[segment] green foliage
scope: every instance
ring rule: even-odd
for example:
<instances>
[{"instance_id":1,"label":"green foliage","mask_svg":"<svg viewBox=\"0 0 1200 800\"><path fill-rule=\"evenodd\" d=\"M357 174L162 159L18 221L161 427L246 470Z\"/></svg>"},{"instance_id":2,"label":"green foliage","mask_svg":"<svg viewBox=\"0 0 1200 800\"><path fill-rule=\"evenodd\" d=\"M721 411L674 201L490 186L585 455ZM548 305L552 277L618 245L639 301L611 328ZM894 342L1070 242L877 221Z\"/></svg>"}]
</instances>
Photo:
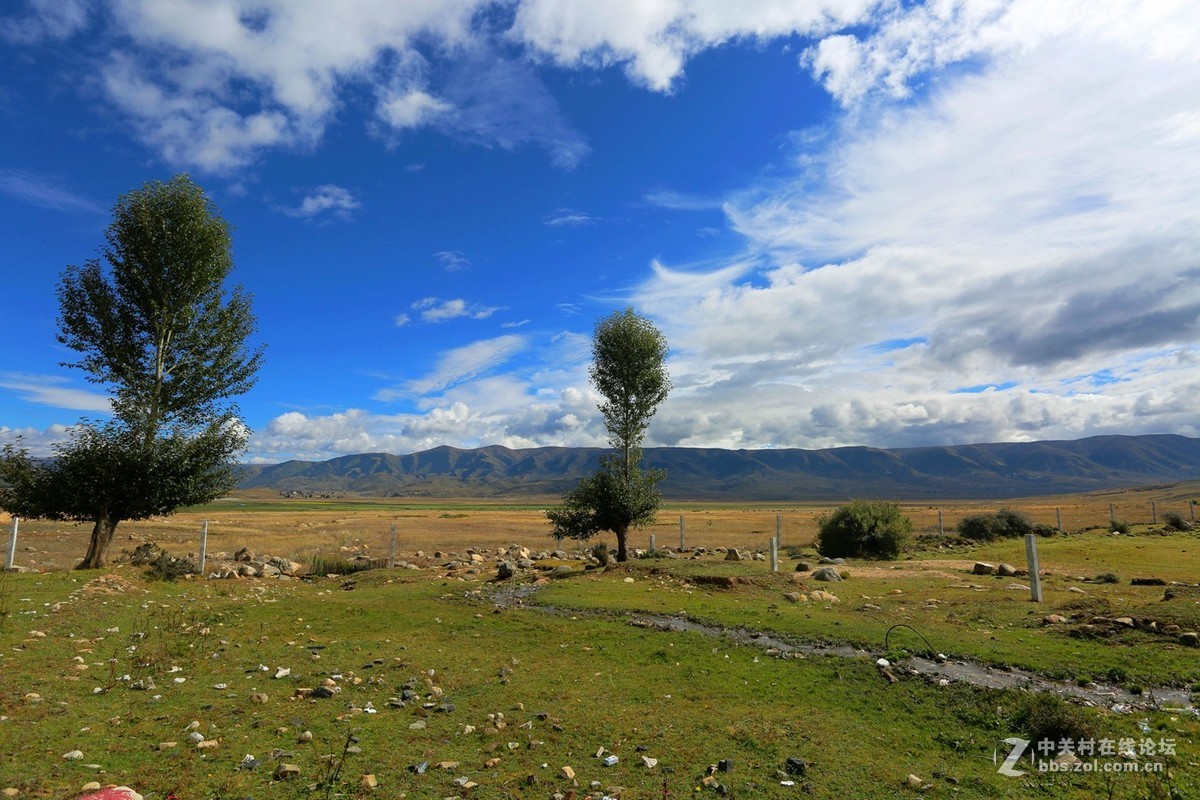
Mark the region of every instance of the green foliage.
<instances>
[{"instance_id":1,"label":"green foliage","mask_svg":"<svg viewBox=\"0 0 1200 800\"><path fill-rule=\"evenodd\" d=\"M1169 511L1164 513L1163 518L1166 527L1179 531L1185 531L1190 530L1191 526L1190 522L1186 520L1177 512Z\"/></svg>"},{"instance_id":2,"label":"green foliage","mask_svg":"<svg viewBox=\"0 0 1200 800\"><path fill-rule=\"evenodd\" d=\"M631 307L624 311L615 313L597 323L593 338L593 362L589 370L592 383L604 399L599 408L604 418L611 446L622 453L624 465L631 466L651 418L660 403L666 398L671 386L665 363L668 347L665 337L650 321L635 314Z\"/></svg>"},{"instance_id":3,"label":"green foliage","mask_svg":"<svg viewBox=\"0 0 1200 800\"><path fill-rule=\"evenodd\" d=\"M552 535L560 539L567 538L585 541L602 532L608 531L617 534L620 541L630 527L642 527L653 522L662 498L657 486L666 474L660 470L643 470L635 464L626 474L618 457L603 457L600 471L579 481L577 486L565 495L561 503L545 512L553 527Z\"/></svg>"},{"instance_id":4,"label":"green foliage","mask_svg":"<svg viewBox=\"0 0 1200 800\"><path fill-rule=\"evenodd\" d=\"M901 512L896 504L879 501L855 501L836 510L832 515L819 520L818 549L822 555L832 557L860 557L890 559L896 559L910 535L912 527L911 520Z\"/></svg>"},{"instance_id":5,"label":"green foliage","mask_svg":"<svg viewBox=\"0 0 1200 800\"><path fill-rule=\"evenodd\" d=\"M652 416L671 388L665 361L668 350L665 338L652 323L628 308L597 322L593 339L593 362L589 371L592 383L604 399L599 405L609 436L609 442L620 456L604 458L597 473L584 479L564 497L560 504L547 512L554 537L586 540L602 531L613 531L618 543L617 561L627 561L626 535L630 527L639 527L652 522L662 499L656 485L666 476L662 470L642 470L640 445Z\"/></svg>"},{"instance_id":6,"label":"green foliage","mask_svg":"<svg viewBox=\"0 0 1200 800\"><path fill-rule=\"evenodd\" d=\"M1100 726L1096 717L1086 709L1070 703L1051 693L1032 693L1020 696L1014 710L1011 722L1015 730L1025 734L1035 748L1038 742L1045 740L1054 742L1056 746L1062 740L1078 741L1099 738Z\"/></svg>"},{"instance_id":7,"label":"green foliage","mask_svg":"<svg viewBox=\"0 0 1200 800\"><path fill-rule=\"evenodd\" d=\"M1117 520L1115 520L1110 523L1109 528L1112 532L1124 534L1129 534L1131 530L1131 526L1128 522Z\"/></svg>"},{"instance_id":8,"label":"green foliage","mask_svg":"<svg viewBox=\"0 0 1200 800\"><path fill-rule=\"evenodd\" d=\"M102 251L108 271L96 259L65 269L58 286L60 343L80 354L80 360L66 365L87 370L89 380L111 390L114 419L105 424L82 421L49 461L35 462L23 448L6 447L0 455L0 479L10 484L0 494L0 506L20 516L95 522L89 547L81 567L101 567L116 526L122 521L172 513L178 506L205 503L227 492L235 484L232 468L249 435L228 400L253 386L263 350L248 351L246 341L255 328L249 297L237 286L227 297L223 284L232 270L229 228L200 188L183 174L168 183L153 182L118 199Z\"/></svg>"},{"instance_id":9,"label":"green foliage","mask_svg":"<svg viewBox=\"0 0 1200 800\"><path fill-rule=\"evenodd\" d=\"M957 530L961 537L978 541L991 541L996 539L1021 537L1035 532L1035 528L1028 516L1019 511L1003 508L994 514L976 514L967 516L958 522Z\"/></svg>"}]
</instances>

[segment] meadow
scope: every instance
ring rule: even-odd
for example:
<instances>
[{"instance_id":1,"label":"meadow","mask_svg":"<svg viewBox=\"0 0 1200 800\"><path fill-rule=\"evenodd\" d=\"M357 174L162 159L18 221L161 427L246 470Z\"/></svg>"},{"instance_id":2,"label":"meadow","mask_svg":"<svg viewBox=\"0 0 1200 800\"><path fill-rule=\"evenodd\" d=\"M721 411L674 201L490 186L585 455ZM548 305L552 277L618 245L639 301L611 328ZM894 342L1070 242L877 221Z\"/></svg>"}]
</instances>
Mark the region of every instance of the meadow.
<instances>
[{"instance_id":1,"label":"meadow","mask_svg":"<svg viewBox=\"0 0 1200 800\"><path fill-rule=\"evenodd\" d=\"M844 582L823 584L794 569L800 560L815 564L815 521L832 507L800 504L671 504L655 527L635 534L633 547L678 547L681 514L688 552L602 567L576 557L540 559L509 581L495 581L499 548L555 549L538 504L286 500L253 493L119 529L112 556L150 539L179 555L195 551L201 521L209 521L209 553L249 548L299 561L386 556L395 523L399 558L414 567L296 578L159 580L126 563L90 573L66 570L85 550L86 527L22 521L16 563L48 571L0 576L0 787L17 797L70 798L90 782L128 784L148 798L408 797L413 798L750 797L1183 798L1200 796L1200 720L1190 706L1200 688L1200 652L1174 633L1200 630L1200 588L1200 535L1152 524L1149 501L1174 510L1188 493L1165 487L1141 492L1009 502L1049 525L1061 514L1068 533L1039 539L1045 602L1030 603L1027 578L971 575L976 560L1025 566L1021 541L966 545L938 535L938 510L947 533L959 516L1000 505L970 502L906 507L920 536L899 562L850 561ZM1071 772L1021 759L1017 776L1000 773L1011 739L1048 733L1081 741L1133 743L1131 756L1087 754ZM1009 689L909 671L935 652ZM717 547L764 551L778 521L784 541L779 573L764 560L726 561ZM1109 502L1132 527L1126 536L1108 531ZM1063 702L1073 689L1085 692L1086 702ZM485 557L469 568L468 548Z\"/></svg>"}]
</instances>

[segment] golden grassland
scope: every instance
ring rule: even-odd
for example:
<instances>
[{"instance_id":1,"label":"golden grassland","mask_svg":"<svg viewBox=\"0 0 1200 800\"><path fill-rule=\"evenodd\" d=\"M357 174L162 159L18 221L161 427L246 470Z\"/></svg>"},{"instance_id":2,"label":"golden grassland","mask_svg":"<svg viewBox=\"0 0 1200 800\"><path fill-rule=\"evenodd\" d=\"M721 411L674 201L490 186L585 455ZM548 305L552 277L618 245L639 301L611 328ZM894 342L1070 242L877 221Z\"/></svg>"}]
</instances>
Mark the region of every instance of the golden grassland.
<instances>
[{"instance_id":1,"label":"golden grassland","mask_svg":"<svg viewBox=\"0 0 1200 800\"><path fill-rule=\"evenodd\" d=\"M557 501L556 497L523 498L519 501L348 497L329 499L286 499L269 490L240 491L202 507L185 509L172 516L120 524L109 555L111 559L149 540L177 555L197 552L204 523L208 523L208 551L215 554L249 547L257 553L285 556L304 563L315 556L334 557L351 549L382 558L389 555L393 525L399 554L519 545L545 550L555 546L543 511ZM1106 525L1111 517L1131 523L1148 523L1172 510L1187 519L1194 512L1188 502L1200 497L1200 481L1084 494L999 501L970 500L899 503L918 536L953 532L956 522L966 515L1008 507L1024 512L1035 522L1074 531ZM678 547L681 529L687 546L765 549L778 528L783 546L813 544L820 519L838 506L833 503L732 503L669 501L653 526L630 533L630 547L648 548L652 534L658 547ZM71 568L85 552L91 527L88 523L21 520L16 564L38 570ZM0 513L4 541L8 541L9 517Z\"/></svg>"}]
</instances>

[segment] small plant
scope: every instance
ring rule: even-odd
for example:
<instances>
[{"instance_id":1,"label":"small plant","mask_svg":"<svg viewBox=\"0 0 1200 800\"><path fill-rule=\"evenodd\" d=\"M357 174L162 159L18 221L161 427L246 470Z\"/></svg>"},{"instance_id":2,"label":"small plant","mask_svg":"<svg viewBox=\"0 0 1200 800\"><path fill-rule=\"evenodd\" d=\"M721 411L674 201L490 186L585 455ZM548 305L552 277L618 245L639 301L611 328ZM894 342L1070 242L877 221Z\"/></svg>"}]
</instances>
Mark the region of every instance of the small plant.
<instances>
[{"instance_id":1,"label":"small plant","mask_svg":"<svg viewBox=\"0 0 1200 800\"><path fill-rule=\"evenodd\" d=\"M1098 575L1092 579L1093 583L1115 584L1120 582L1119 577L1115 574L1110 572L1108 573L1103 573Z\"/></svg>"},{"instance_id":2,"label":"small plant","mask_svg":"<svg viewBox=\"0 0 1200 800\"><path fill-rule=\"evenodd\" d=\"M1035 528L1028 516L1019 511L1003 508L993 514L976 514L967 516L958 522L957 529L961 537L978 541L991 541L1002 538L1016 538L1035 532Z\"/></svg>"},{"instance_id":3,"label":"small plant","mask_svg":"<svg viewBox=\"0 0 1200 800\"><path fill-rule=\"evenodd\" d=\"M1166 528L1175 531L1187 531L1192 527L1190 522L1186 520L1178 513L1169 511L1163 514L1163 518Z\"/></svg>"},{"instance_id":4,"label":"small plant","mask_svg":"<svg viewBox=\"0 0 1200 800\"><path fill-rule=\"evenodd\" d=\"M591 555L599 562L601 566L608 566L612 559L607 544L602 542L593 546L590 551Z\"/></svg>"},{"instance_id":5,"label":"small plant","mask_svg":"<svg viewBox=\"0 0 1200 800\"><path fill-rule=\"evenodd\" d=\"M1059 742L1064 740L1077 741L1098 738L1099 726L1096 717L1085 709L1070 703L1057 696L1046 693L1031 693L1022 696L1018 701L1011 722L1015 729L1025 734L1034 745L1043 741Z\"/></svg>"},{"instance_id":6,"label":"small plant","mask_svg":"<svg viewBox=\"0 0 1200 800\"><path fill-rule=\"evenodd\" d=\"M912 528L911 520L901 512L896 504L879 501L856 501L838 508L831 516L819 520L818 549L822 555L830 557L862 557L892 560L897 558L910 537Z\"/></svg>"},{"instance_id":7,"label":"small plant","mask_svg":"<svg viewBox=\"0 0 1200 800\"><path fill-rule=\"evenodd\" d=\"M314 555L311 562L310 573L314 575L350 575L358 572L387 566L387 559L358 559L350 560L339 558L329 558L318 555Z\"/></svg>"},{"instance_id":8,"label":"small plant","mask_svg":"<svg viewBox=\"0 0 1200 800\"><path fill-rule=\"evenodd\" d=\"M1110 523L1109 529L1114 533L1129 534L1131 530L1131 526L1128 522L1115 520Z\"/></svg>"}]
</instances>

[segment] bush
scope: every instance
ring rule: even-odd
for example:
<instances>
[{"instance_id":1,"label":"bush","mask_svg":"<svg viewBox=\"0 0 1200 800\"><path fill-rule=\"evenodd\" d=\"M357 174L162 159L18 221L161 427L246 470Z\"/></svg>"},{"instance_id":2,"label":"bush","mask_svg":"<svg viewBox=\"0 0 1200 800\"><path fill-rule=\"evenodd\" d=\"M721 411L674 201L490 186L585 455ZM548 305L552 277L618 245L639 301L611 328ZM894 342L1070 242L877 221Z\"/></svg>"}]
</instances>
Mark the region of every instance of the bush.
<instances>
[{"instance_id":1,"label":"bush","mask_svg":"<svg viewBox=\"0 0 1200 800\"><path fill-rule=\"evenodd\" d=\"M1190 522L1186 520L1178 513L1169 511L1164 513L1163 517L1166 527L1178 531L1188 531L1191 527Z\"/></svg>"},{"instance_id":2,"label":"bush","mask_svg":"<svg viewBox=\"0 0 1200 800\"><path fill-rule=\"evenodd\" d=\"M601 566L608 566L612 560L612 557L607 544L602 542L595 545L591 548L591 555L598 561Z\"/></svg>"},{"instance_id":3,"label":"bush","mask_svg":"<svg viewBox=\"0 0 1200 800\"><path fill-rule=\"evenodd\" d=\"M820 519L817 543L819 552L826 557L861 557L887 559L896 559L910 535L912 527L911 520L902 514L897 505L880 501L856 501L838 508L831 516Z\"/></svg>"},{"instance_id":4,"label":"bush","mask_svg":"<svg viewBox=\"0 0 1200 800\"><path fill-rule=\"evenodd\" d=\"M1100 733L1097 718L1086 710L1049 693L1039 692L1023 696L1018 702L1012 720L1013 727L1027 736L1036 754L1038 742L1048 740L1057 744L1064 739L1074 741L1096 739Z\"/></svg>"},{"instance_id":5,"label":"bush","mask_svg":"<svg viewBox=\"0 0 1200 800\"><path fill-rule=\"evenodd\" d=\"M979 541L990 541L1001 538L1015 538L1036 532L1032 522L1028 516L1019 511L1003 508L994 514L981 514L969 515L958 522L957 529L960 536Z\"/></svg>"},{"instance_id":6,"label":"bush","mask_svg":"<svg viewBox=\"0 0 1200 800\"><path fill-rule=\"evenodd\" d=\"M1131 527L1128 522L1120 521L1112 521L1109 527L1110 530L1115 533L1126 534L1130 534Z\"/></svg>"}]
</instances>

